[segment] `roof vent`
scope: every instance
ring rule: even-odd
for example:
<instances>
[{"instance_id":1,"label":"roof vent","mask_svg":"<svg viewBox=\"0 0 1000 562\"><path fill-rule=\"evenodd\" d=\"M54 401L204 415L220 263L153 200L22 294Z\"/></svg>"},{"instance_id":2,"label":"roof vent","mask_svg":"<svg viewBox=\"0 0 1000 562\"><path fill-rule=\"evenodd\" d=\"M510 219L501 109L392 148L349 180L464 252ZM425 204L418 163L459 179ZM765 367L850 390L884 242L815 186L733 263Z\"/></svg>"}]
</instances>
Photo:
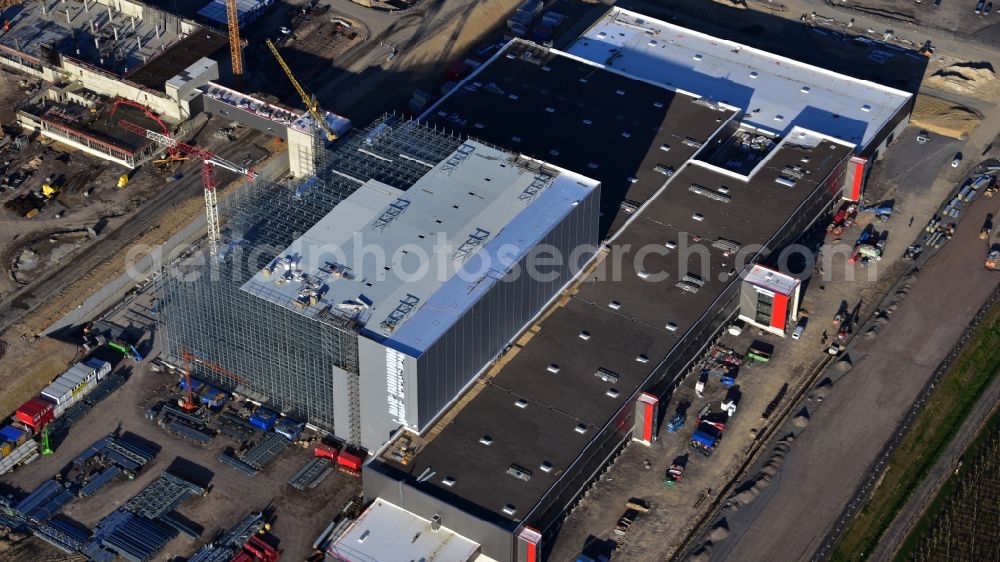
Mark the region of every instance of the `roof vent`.
<instances>
[{"instance_id":1,"label":"roof vent","mask_svg":"<svg viewBox=\"0 0 1000 562\"><path fill-rule=\"evenodd\" d=\"M663 144L660 146L660 150L666 151L670 151L671 148L669 144Z\"/></svg>"},{"instance_id":2,"label":"roof vent","mask_svg":"<svg viewBox=\"0 0 1000 562\"><path fill-rule=\"evenodd\" d=\"M441 521L442 519L440 514L434 514L431 519L431 527L432 531L436 532L440 529L441 525ZM451 481L454 483L454 480Z\"/></svg>"},{"instance_id":3,"label":"roof vent","mask_svg":"<svg viewBox=\"0 0 1000 562\"><path fill-rule=\"evenodd\" d=\"M625 138L630 138L630 133L626 131L625 131L623 132L622 133L622 137Z\"/></svg>"},{"instance_id":4,"label":"roof vent","mask_svg":"<svg viewBox=\"0 0 1000 562\"><path fill-rule=\"evenodd\" d=\"M549 113L553 113L555 112L555 108L551 107L547 107L546 106L545 111Z\"/></svg>"},{"instance_id":5,"label":"roof vent","mask_svg":"<svg viewBox=\"0 0 1000 562\"><path fill-rule=\"evenodd\" d=\"M547 461L543 461L540 465L539 468L542 472L548 473L552 473L553 467L551 463Z\"/></svg>"},{"instance_id":6,"label":"roof vent","mask_svg":"<svg viewBox=\"0 0 1000 562\"><path fill-rule=\"evenodd\" d=\"M559 151L555 149L551 149L549 152L549 154L553 156L557 156L559 155Z\"/></svg>"},{"instance_id":7,"label":"roof vent","mask_svg":"<svg viewBox=\"0 0 1000 562\"><path fill-rule=\"evenodd\" d=\"M620 95L624 95L626 91L619 89L617 91L616 89L616 94Z\"/></svg>"},{"instance_id":8,"label":"roof vent","mask_svg":"<svg viewBox=\"0 0 1000 562\"><path fill-rule=\"evenodd\" d=\"M620 395L618 390L613 388L609 388L605 393L607 397L616 398Z\"/></svg>"},{"instance_id":9,"label":"roof vent","mask_svg":"<svg viewBox=\"0 0 1000 562\"><path fill-rule=\"evenodd\" d=\"M636 357L636 361L644 364L649 362L649 358L645 354L641 354Z\"/></svg>"},{"instance_id":10,"label":"roof vent","mask_svg":"<svg viewBox=\"0 0 1000 562\"><path fill-rule=\"evenodd\" d=\"M519 399L514 402L515 406L519 408L524 409L526 408L528 404L526 400L522 399Z\"/></svg>"},{"instance_id":11,"label":"roof vent","mask_svg":"<svg viewBox=\"0 0 1000 562\"><path fill-rule=\"evenodd\" d=\"M518 136L512 136L511 139L514 142L521 142L522 139Z\"/></svg>"},{"instance_id":12,"label":"roof vent","mask_svg":"<svg viewBox=\"0 0 1000 562\"><path fill-rule=\"evenodd\" d=\"M597 369L595 376L605 382L612 383L616 383L619 377L618 374L611 371L602 367Z\"/></svg>"},{"instance_id":13,"label":"roof vent","mask_svg":"<svg viewBox=\"0 0 1000 562\"><path fill-rule=\"evenodd\" d=\"M597 169L598 167L598 166L596 163L592 162L589 163L588 164L588 168L593 169Z\"/></svg>"},{"instance_id":14,"label":"roof vent","mask_svg":"<svg viewBox=\"0 0 1000 562\"><path fill-rule=\"evenodd\" d=\"M579 335L580 339L582 339L586 341L590 339L591 338L591 334L587 331L583 330L585 331L581 331Z\"/></svg>"},{"instance_id":15,"label":"roof vent","mask_svg":"<svg viewBox=\"0 0 1000 562\"><path fill-rule=\"evenodd\" d=\"M871 111L871 106L867 104L865 104L861 106L862 111L869 112Z\"/></svg>"},{"instance_id":16,"label":"roof vent","mask_svg":"<svg viewBox=\"0 0 1000 562\"><path fill-rule=\"evenodd\" d=\"M481 123L477 123L479 122L473 124L474 128L479 129L481 129L480 130L484 128L484 125Z\"/></svg>"},{"instance_id":17,"label":"roof vent","mask_svg":"<svg viewBox=\"0 0 1000 562\"><path fill-rule=\"evenodd\" d=\"M659 108L663 108L664 106L665 105L661 102L654 102L654 107Z\"/></svg>"},{"instance_id":18,"label":"roof vent","mask_svg":"<svg viewBox=\"0 0 1000 562\"><path fill-rule=\"evenodd\" d=\"M751 71L749 74L750 78L755 79L758 77L758 72L754 71Z\"/></svg>"},{"instance_id":19,"label":"roof vent","mask_svg":"<svg viewBox=\"0 0 1000 562\"><path fill-rule=\"evenodd\" d=\"M455 485L456 481L453 477L448 476L443 479L442 482L445 486L452 487Z\"/></svg>"},{"instance_id":20,"label":"roof vent","mask_svg":"<svg viewBox=\"0 0 1000 562\"><path fill-rule=\"evenodd\" d=\"M554 374L558 373L560 370L559 366L556 364L551 364L547 367L547 371Z\"/></svg>"},{"instance_id":21,"label":"roof vent","mask_svg":"<svg viewBox=\"0 0 1000 562\"><path fill-rule=\"evenodd\" d=\"M695 54L692 58L696 61L698 61L702 60L703 56L700 54Z\"/></svg>"},{"instance_id":22,"label":"roof vent","mask_svg":"<svg viewBox=\"0 0 1000 562\"><path fill-rule=\"evenodd\" d=\"M640 270L637 274L639 278L644 279L648 279L649 275L649 273L643 270Z\"/></svg>"},{"instance_id":23,"label":"roof vent","mask_svg":"<svg viewBox=\"0 0 1000 562\"><path fill-rule=\"evenodd\" d=\"M493 438L489 435L484 435L479 439L479 443L484 444L482 445L490 446L493 442Z\"/></svg>"},{"instance_id":24,"label":"roof vent","mask_svg":"<svg viewBox=\"0 0 1000 562\"><path fill-rule=\"evenodd\" d=\"M508 474L520 480L525 481L529 481L533 473L528 469L516 464L511 464L507 470L507 474Z\"/></svg>"},{"instance_id":25,"label":"roof vent","mask_svg":"<svg viewBox=\"0 0 1000 562\"><path fill-rule=\"evenodd\" d=\"M502 512L510 516L513 516L516 511L516 507L512 504L507 504L503 507Z\"/></svg>"},{"instance_id":26,"label":"roof vent","mask_svg":"<svg viewBox=\"0 0 1000 562\"><path fill-rule=\"evenodd\" d=\"M665 243L665 247L671 250L676 249L677 245L676 242L672 241L668 241Z\"/></svg>"},{"instance_id":27,"label":"roof vent","mask_svg":"<svg viewBox=\"0 0 1000 562\"><path fill-rule=\"evenodd\" d=\"M585 434L587 430L587 426L583 423L580 423L575 426L574 431L580 434Z\"/></svg>"},{"instance_id":28,"label":"roof vent","mask_svg":"<svg viewBox=\"0 0 1000 562\"><path fill-rule=\"evenodd\" d=\"M508 98L515 101L520 98L515 94L511 93L513 94L509 94Z\"/></svg>"},{"instance_id":29,"label":"roof vent","mask_svg":"<svg viewBox=\"0 0 1000 562\"><path fill-rule=\"evenodd\" d=\"M665 325L665 329L671 332L675 332L676 331L678 327L677 326L674 322L669 322Z\"/></svg>"},{"instance_id":30,"label":"roof vent","mask_svg":"<svg viewBox=\"0 0 1000 562\"><path fill-rule=\"evenodd\" d=\"M588 119L584 119L583 121L582 119L582 123L586 125L592 125L592 120Z\"/></svg>"},{"instance_id":31,"label":"roof vent","mask_svg":"<svg viewBox=\"0 0 1000 562\"><path fill-rule=\"evenodd\" d=\"M619 310L621 307L621 303L618 301L614 300L610 302L609 302L608 306L613 310Z\"/></svg>"},{"instance_id":32,"label":"roof vent","mask_svg":"<svg viewBox=\"0 0 1000 562\"><path fill-rule=\"evenodd\" d=\"M542 70L547 72L551 71L551 67L548 66L544 66L543 65Z\"/></svg>"},{"instance_id":33,"label":"roof vent","mask_svg":"<svg viewBox=\"0 0 1000 562\"><path fill-rule=\"evenodd\" d=\"M700 222L704 220L704 216L700 213L695 213L692 215L692 219L696 221Z\"/></svg>"},{"instance_id":34,"label":"roof vent","mask_svg":"<svg viewBox=\"0 0 1000 562\"><path fill-rule=\"evenodd\" d=\"M809 93L811 89L809 86L802 86L799 90L803 93Z\"/></svg>"},{"instance_id":35,"label":"roof vent","mask_svg":"<svg viewBox=\"0 0 1000 562\"><path fill-rule=\"evenodd\" d=\"M360 536L357 540L359 543L363 543L366 541L370 534L370 530L365 530Z\"/></svg>"}]
</instances>

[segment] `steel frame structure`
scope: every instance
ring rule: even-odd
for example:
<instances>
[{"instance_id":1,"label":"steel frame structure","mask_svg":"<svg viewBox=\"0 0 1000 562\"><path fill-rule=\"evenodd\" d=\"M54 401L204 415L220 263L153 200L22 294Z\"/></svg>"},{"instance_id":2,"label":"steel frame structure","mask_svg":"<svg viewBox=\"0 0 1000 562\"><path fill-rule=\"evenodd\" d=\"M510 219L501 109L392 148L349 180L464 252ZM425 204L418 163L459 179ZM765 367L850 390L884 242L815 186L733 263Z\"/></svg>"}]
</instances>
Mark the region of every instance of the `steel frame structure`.
<instances>
[{"instance_id":1,"label":"steel frame structure","mask_svg":"<svg viewBox=\"0 0 1000 562\"><path fill-rule=\"evenodd\" d=\"M284 249L370 178L406 190L430 170L426 165L413 161L442 162L464 139L417 122L387 114L365 129L345 134L331 150L320 149L316 178L304 178L292 186L255 177L222 201L219 210L225 226L221 237L225 240L218 260L204 260L195 252L165 268L158 291L165 356L179 364L184 353L203 359L191 363L193 375L275 408L357 445L361 440L357 321L350 313L334 309L314 317L288 303L284 307L269 295L252 294L240 287L281 253ZM365 139L381 123L392 129L369 146ZM350 411L335 412L335 400ZM336 427L334 417L347 423L347 427Z\"/></svg>"}]
</instances>

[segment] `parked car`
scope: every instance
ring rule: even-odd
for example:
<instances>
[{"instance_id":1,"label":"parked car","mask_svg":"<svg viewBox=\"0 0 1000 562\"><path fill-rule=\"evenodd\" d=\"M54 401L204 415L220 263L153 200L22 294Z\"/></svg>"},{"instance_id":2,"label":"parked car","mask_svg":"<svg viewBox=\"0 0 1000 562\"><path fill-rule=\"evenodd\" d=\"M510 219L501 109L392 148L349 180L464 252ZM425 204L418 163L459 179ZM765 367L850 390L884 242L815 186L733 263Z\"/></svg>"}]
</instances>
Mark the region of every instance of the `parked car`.
<instances>
[{"instance_id":1,"label":"parked car","mask_svg":"<svg viewBox=\"0 0 1000 562\"><path fill-rule=\"evenodd\" d=\"M952 168L957 168L960 164L963 158L961 153L957 153L951 163Z\"/></svg>"},{"instance_id":2,"label":"parked car","mask_svg":"<svg viewBox=\"0 0 1000 562\"><path fill-rule=\"evenodd\" d=\"M927 143L930 139L929 133L925 130L921 130L916 139L919 144L923 144Z\"/></svg>"}]
</instances>

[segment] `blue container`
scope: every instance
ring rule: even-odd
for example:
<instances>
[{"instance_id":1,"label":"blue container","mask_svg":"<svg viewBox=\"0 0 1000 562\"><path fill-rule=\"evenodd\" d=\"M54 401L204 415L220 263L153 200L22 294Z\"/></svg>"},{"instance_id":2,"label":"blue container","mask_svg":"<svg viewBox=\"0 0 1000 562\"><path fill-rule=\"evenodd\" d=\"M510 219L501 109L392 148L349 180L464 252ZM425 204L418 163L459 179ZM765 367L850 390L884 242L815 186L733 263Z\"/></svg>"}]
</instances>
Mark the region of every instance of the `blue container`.
<instances>
[{"instance_id":1,"label":"blue container","mask_svg":"<svg viewBox=\"0 0 1000 562\"><path fill-rule=\"evenodd\" d=\"M249 423L253 426L262 430L267 431L271 430L278 418L278 413L264 407L259 407L249 419Z\"/></svg>"},{"instance_id":2,"label":"blue container","mask_svg":"<svg viewBox=\"0 0 1000 562\"><path fill-rule=\"evenodd\" d=\"M193 377L192 376L191 381L192 392L197 393L201 391L205 384L204 382ZM187 384L185 379L186 378L182 376L179 381L179 386L182 391L187 391Z\"/></svg>"},{"instance_id":3,"label":"blue container","mask_svg":"<svg viewBox=\"0 0 1000 562\"><path fill-rule=\"evenodd\" d=\"M27 438L27 433L12 426L11 424L0 429L0 437L4 441L14 444L16 446L23 444Z\"/></svg>"}]
</instances>

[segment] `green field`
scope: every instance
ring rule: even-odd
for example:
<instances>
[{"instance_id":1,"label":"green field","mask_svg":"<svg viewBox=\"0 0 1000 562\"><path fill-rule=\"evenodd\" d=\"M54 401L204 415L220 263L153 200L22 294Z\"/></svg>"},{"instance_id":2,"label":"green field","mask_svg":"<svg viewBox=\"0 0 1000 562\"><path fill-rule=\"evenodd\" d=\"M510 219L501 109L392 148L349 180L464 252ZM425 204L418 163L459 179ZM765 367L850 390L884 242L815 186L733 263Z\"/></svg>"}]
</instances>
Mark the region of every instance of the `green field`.
<instances>
[{"instance_id":1,"label":"green field","mask_svg":"<svg viewBox=\"0 0 1000 562\"><path fill-rule=\"evenodd\" d=\"M932 466L962 424L969 410L1000 369L1000 306L994 305L973 332L972 336L945 374L923 407L911 429L893 453L880 484L865 506L851 522L835 549L831 559L837 562L864 560L877 544L880 537Z\"/></svg>"},{"instance_id":2,"label":"green field","mask_svg":"<svg viewBox=\"0 0 1000 562\"><path fill-rule=\"evenodd\" d=\"M958 562L976 562L997 559L1000 555L1000 504L997 500L1000 496L1000 410L992 417L963 456L960 469L945 483L926 513L910 533L896 558L897 562L935 562L943 560Z\"/></svg>"}]
</instances>

